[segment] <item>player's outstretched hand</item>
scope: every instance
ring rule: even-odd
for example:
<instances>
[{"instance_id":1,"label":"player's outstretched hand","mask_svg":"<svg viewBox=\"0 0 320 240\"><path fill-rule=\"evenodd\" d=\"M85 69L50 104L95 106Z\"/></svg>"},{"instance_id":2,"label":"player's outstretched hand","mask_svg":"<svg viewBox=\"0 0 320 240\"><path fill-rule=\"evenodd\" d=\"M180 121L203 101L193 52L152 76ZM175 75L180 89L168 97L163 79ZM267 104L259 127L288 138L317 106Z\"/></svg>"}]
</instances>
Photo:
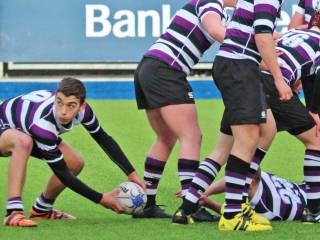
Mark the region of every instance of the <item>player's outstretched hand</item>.
<instances>
[{"instance_id":1,"label":"player's outstretched hand","mask_svg":"<svg viewBox=\"0 0 320 240\"><path fill-rule=\"evenodd\" d=\"M287 101L291 99L293 95L291 88L287 85L283 79L278 79L280 80L275 80L275 84L279 94L281 102L282 101Z\"/></svg>"},{"instance_id":2,"label":"player's outstretched hand","mask_svg":"<svg viewBox=\"0 0 320 240\"><path fill-rule=\"evenodd\" d=\"M133 182L137 184L143 188L145 192L146 190L146 186L143 180L139 177L135 171L131 173L128 177L128 181Z\"/></svg>"},{"instance_id":3,"label":"player's outstretched hand","mask_svg":"<svg viewBox=\"0 0 320 240\"><path fill-rule=\"evenodd\" d=\"M320 137L320 121L319 114L317 113L309 112L309 113L315 122L316 124L316 136L319 137Z\"/></svg>"},{"instance_id":4,"label":"player's outstretched hand","mask_svg":"<svg viewBox=\"0 0 320 240\"><path fill-rule=\"evenodd\" d=\"M100 202L101 205L114 211L119 214L120 214L124 212L124 210L121 206L118 200L117 201L117 197L118 195L120 190L118 189L114 189L114 190L110 192L104 193L102 198Z\"/></svg>"}]
</instances>

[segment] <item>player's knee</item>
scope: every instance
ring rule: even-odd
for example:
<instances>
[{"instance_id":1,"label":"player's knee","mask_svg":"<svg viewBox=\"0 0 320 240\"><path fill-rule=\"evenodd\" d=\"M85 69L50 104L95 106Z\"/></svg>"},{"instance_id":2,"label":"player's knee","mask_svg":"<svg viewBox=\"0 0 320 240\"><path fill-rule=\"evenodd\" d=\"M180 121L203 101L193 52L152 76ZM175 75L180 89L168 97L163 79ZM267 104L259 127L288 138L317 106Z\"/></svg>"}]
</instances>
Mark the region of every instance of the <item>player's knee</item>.
<instances>
[{"instance_id":1,"label":"player's knee","mask_svg":"<svg viewBox=\"0 0 320 240\"><path fill-rule=\"evenodd\" d=\"M82 170L84 168L85 162L84 164L84 160L81 156L77 156L71 167L71 171L75 174L79 174Z\"/></svg>"},{"instance_id":2,"label":"player's knee","mask_svg":"<svg viewBox=\"0 0 320 240\"><path fill-rule=\"evenodd\" d=\"M26 153L30 154L32 150L33 146L33 141L31 137L27 135L23 136L19 136L15 141L14 146L15 149L20 151Z\"/></svg>"},{"instance_id":3,"label":"player's knee","mask_svg":"<svg viewBox=\"0 0 320 240\"><path fill-rule=\"evenodd\" d=\"M171 134L166 134L161 136L160 135L159 139L168 149L172 149L174 146L177 140L177 137Z\"/></svg>"}]
</instances>

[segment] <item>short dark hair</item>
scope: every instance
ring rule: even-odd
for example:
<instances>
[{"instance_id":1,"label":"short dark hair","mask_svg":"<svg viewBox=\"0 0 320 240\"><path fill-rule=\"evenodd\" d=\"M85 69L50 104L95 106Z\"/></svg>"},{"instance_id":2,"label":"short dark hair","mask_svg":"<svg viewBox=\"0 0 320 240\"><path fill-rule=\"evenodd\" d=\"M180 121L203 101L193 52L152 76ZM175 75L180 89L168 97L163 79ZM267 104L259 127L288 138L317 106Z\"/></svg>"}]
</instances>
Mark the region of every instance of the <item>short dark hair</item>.
<instances>
[{"instance_id":1,"label":"short dark hair","mask_svg":"<svg viewBox=\"0 0 320 240\"><path fill-rule=\"evenodd\" d=\"M313 28L311 27L316 26L320 28L320 11L315 11L311 18L309 23L308 25L308 29Z\"/></svg>"},{"instance_id":2,"label":"short dark hair","mask_svg":"<svg viewBox=\"0 0 320 240\"><path fill-rule=\"evenodd\" d=\"M81 104L82 104L85 102L86 96L86 89L83 83L79 80L75 78L69 77L67 77L62 79L58 86L57 92L59 92L63 93L66 97L73 96L74 96L79 99Z\"/></svg>"}]
</instances>

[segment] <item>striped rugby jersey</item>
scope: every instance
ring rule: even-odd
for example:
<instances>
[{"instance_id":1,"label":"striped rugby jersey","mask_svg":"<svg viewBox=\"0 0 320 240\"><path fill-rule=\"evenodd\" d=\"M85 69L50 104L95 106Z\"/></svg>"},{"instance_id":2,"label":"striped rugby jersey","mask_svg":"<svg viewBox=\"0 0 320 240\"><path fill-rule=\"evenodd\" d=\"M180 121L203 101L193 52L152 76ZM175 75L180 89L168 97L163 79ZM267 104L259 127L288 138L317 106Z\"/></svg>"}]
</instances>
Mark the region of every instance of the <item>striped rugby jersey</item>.
<instances>
[{"instance_id":1,"label":"striped rugby jersey","mask_svg":"<svg viewBox=\"0 0 320 240\"><path fill-rule=\"evenodd\" d=\"M199 62L200 58L203 54L215 41L204 28L202 24L202 20L206 14L211 13L218 14L221 18L224 25L227 21L227 15L223 9L223 0L190 0L187 4L182 7L182 9L178 10L166 31L160 37L150 48L144 55L144 56L158 59L166 63L175 69L189 74L194 65Z\"/></svg>"},{"instance_id":2,"label":"striped rugby jersey","mask_svg":"<svg viewBox=\"0 0 320 240\"><path fill-rule=\"evenodd\" d=\"M283 76L288 85L292 86L294 83L302 77L305 77L313 74L317 72L320 67L320 32L315 31L310 29L304 30L298 30L292 29L285 33L279 40L276 48L283 53L278 57L278 61L280 64L280 68Z\"/></svg>"},{"instance_id":3,"label":"striped rugby jersey","mask_svg":"<svg viewBox=\"0 0 320 240\"><path fill-rule=\"evenodd\" d=\"M311 17L314 13L316 9L319 10L320 10L320 0L300 0L297 7L296 12L300 13L300 14L304 15L304 24L306 24L310 22Z\"/></svg>"},{"instance_id":4,"label":"striped rugby jersey","mask_svg":"<svg viewBox=\"0 0 320 240\"><path fill-rule=\"evenodd\" d=\"M233 59L251 59L259 64L261 60L261 57L256 45L255 38L255 34L262 33L273 33L275 26L275 21L277 16L281 9L282 0L239 0L231 20L227 28L225 38L216 56L220 56Z\"/></svg>"},{"instance_id":5,"label":"striped rugby jersey","mask_svg":"<svg viewBox=\"0 0 320 240\"><path fill-rule=\"evenodd\" d=\"M61 125L56 118L54 111L55 92L44 90L40 90L6 100L0 104L0 123L5 126L12 128L19 129L32 137L34 141L34 145L48 163L52 163L57 162L63 159L63 156L58 147L60 134L71 131L75 125L82 124L90 134L97 132L100 128L100 125L90 106L87 103L84 110L79 112L68 126Z\"/></svg>"},{"instance_id":6,"label":"striped rugby jersey","mask_svg":"<svg viewBox=\"0 0 320 240\"><path fill-rule=\"evenodd\" d=\"M270 220L296 220L301 219L302 214L307 200L305 191L303 187L276 176L265 172L261 172L261 179L258 186L255 194L251 200L250 199L250 204L257 213Z\"/></svg>"}]
</instances>

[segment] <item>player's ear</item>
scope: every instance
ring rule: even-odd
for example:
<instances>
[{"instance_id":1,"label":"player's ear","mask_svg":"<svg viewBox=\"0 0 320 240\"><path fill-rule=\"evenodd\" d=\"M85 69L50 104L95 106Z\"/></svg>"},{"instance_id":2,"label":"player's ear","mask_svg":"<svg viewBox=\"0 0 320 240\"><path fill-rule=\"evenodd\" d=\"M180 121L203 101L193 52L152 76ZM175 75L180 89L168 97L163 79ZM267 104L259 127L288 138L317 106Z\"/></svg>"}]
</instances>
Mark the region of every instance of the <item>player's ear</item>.
<instances>
[{"instance_id":1,"label":"player's ear","mask_svg":"<svg viewBox=\"0 0 320 240\"><path fill-rule=\"evenodd\" d=\"M80 106L80 111L83 111L85 108L87 104L85 103L87 102L83 102Z\"/></svg>"}]
</instances>

